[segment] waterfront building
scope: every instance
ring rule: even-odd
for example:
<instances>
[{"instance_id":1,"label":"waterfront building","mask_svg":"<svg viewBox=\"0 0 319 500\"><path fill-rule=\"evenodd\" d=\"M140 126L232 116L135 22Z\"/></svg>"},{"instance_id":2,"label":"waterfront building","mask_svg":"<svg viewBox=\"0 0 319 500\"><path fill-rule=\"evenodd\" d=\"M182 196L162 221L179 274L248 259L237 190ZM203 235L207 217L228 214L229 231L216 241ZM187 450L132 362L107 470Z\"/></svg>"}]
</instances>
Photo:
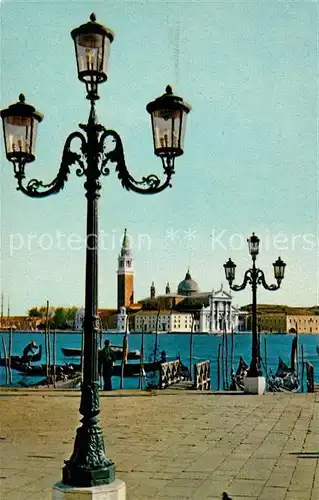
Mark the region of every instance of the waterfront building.
<instances>
[{"instance_id":1,"label":"waterfront building","mask_svg":"<svg viewBox=\"0 0 319 500\"><path fill-rule=\"evenodd\" d=\"M177 293L171 293L169 283L167 283L164 295L156 295L154 281L150 288L150 296L140 301L142 308L135 315L135 331L158 331L174 333L175 332L187 332L216 333L226 332L227 333L238 330L238 319L239 309L232 305L232 295L225 291L222 284L218 291L204 292L200 292L197 282L192 279L189 270L188 270L184 279L178 284Z\"/></svg>"},{"instance_id":2,"label":"waterfront building","mask_svg":"<svg viewBox=\"0 0 319 500\"><path fill-rule=\"evenodd\" d=\"M117 315L117 328L116 328L118 333L125 333L125 332L129 333L129 316L128 316L126 308L124 306L120 308L120 312Z\"/></svg>"},{"instance_id":3,"label":"waterfront building","mask_svg":"<svg viewBox=\"0 0 319 500\"><path fill-rule=\"evenodd\" d=\"M36 331L41 323L43 323L43 318L26 316L11 316L9 317L7 316L2 318L0 330L4 330L4 331L12 329L13 330L32 331Z\"/></svg>"},{"instance_id":4,"label":"waterfront building","mask_svg":"<svg viewBox=\"0 0 319 500\"><path fill-rule=\"evenodd\" d=\"M307 307L292 307L285 305L257 304L257 323L259 331L273 333L319 333L319 306ZM246 315L241 318L245 321L243 330L251 330L251 304L241 307L240 316L244 313Z\"/></svg>"}]
</instances>

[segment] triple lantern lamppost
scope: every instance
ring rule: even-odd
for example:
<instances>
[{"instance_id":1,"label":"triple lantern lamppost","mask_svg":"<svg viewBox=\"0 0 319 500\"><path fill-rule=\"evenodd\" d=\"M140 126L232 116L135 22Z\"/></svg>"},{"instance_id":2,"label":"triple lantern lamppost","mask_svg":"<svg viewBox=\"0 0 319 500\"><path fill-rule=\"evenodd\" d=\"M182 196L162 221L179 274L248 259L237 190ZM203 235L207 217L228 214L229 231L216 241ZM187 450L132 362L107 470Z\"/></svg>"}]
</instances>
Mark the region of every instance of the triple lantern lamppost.
<instances>
[{"instance_id":1,"label":"triple lantern lamppost","mask_svg":"<svg viewBox=\"0 0 319 500\"><path fill-rule=\"evenodd\" d=\"M37 128L44 116L31 105L26 103L24 97L21 93L18 102L1 111L4 132L6 157L13 164L14 176L17 180L18 189L31 198L42 198L59 192L67 181L71 166L76 165L75 175L84 177L87 202L87 229L85 301L83 381L81 389L80 413L83 415L82 424L77 430L73 453L63 468L62 479L63 483L71 486L86 487L111 483L115 480L115 465L105 454L103 433L99 425L98 416L100 412L98 378L97 339L100 326L97 313L98 301L98 200L101 188L100 175L109 176L111 163L115 164L115 169L124 189L143 194L156 194L171 185L175 158L183 154L183 145L187 115L191 108L182 98L174 94L170 86L166 86L166 92L160 97L149 103L146 107L151 116L151 120L155 155L161 158L164 176L162 180L156 174L151 174L138 181L133 178L126 166L122 141L117 132L107 129L98 122L95 111L95 102L99 99L98 90L99 85L107 80L107 64L114 33L108 28L96 22L95 14L91 14L90 21L73 30L70 34L74 40L78 77L86 86L87 98L90 102L90 111L87 123L78 125L84 133L77 131L70 134L64 145L60 167L55 179L46 184L38 179L25 180L27 164L35 161L35 152ZM71 149L73 139L80 140L79 151Z\"/></svg>"},{"instance_id":2,"label":"triple lantern lamppost","mask_svg":"<svg viewBox=\"0 0 319 500\"><path fill-rule=\"evenodd\" d=\"M260 239L253 232L252 235L247 239L249 251L252 259L252 267L245 272L243 281L241 285L234 285L236 264L230 259L224 264L225 274L231 290L236 291L244 290L249 283L252 288L252 354L251 363L247 375L249 377L256 377L261 376L260 361L260 350L257 333L257 286L261 285L266 289L272 291L278 290L284 277L285 267L286 265L280 257L273 263L274 271L274 276L278 284L267 285L264 273L261 269L256 267L256 258L259 252L259 247Z\"/></svg>"}]
</instances>

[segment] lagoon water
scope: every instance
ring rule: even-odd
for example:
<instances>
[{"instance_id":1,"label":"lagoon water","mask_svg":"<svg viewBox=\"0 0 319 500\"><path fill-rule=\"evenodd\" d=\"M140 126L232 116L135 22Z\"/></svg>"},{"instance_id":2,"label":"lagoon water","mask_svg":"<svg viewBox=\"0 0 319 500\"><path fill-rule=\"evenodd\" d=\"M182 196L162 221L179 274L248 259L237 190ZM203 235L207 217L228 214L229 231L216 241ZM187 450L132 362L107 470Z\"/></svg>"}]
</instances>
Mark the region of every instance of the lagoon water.
<instances>
[{"instance_id":1,"label":"lagoon water","mask_svg":"<svg viewBox=\"0 0 319 500\"><path fill-rule=\"evenodd\" d=\"M213 390L217 390L217 365L218 347L222 342L222 336L202 334L193 334L193 364L207 359L211 361L211 385ZM268 370L276 371L279 355L290 366L290 355L293 335L260 334L261 356L265 360L265 342L267 347L267 360ZM158 354L165 349L168 359L175 359L179 354L183 363L189 367L190 357L190 334L158 334ZM315 348L319 343L319 335L309 334L303 334L299 337L299 374L301 374L301 345L304 350L304 359L309 361L314 365L315 381L319 383L319 357ZM56 356L57 364L74 363L79 363L79 358L65 358L61 350L62 347L81 347L81 333L58 332L56 336ZM12 355L21 355L24 347L31 339L43 346L42 360L38 363L46 363L44 335L40 332L19 332L12 335ZM236 371L240 355L249 364L251 357L251 334L234 334L234 367ZM155 340L155 334L144 334L144 342L145 362L153 360ZM18 386L33 383L44 377L25 377L22 373L12 370L13 385ZM129 350L141 350L141 334L129 334ZM122 345L123 334L109 334L103 331L103 341L108 337L113 345ZM124 388L131 389L138 389L138 377L124 378ZM230 380L231 362L230 358L231 348L231 336L228 336L228 371ZM0 366L0 385L5 385L5 368ZM113 389L119 388L120 381L118 377L112 377ZM1 332L8 350L9 332ZM53 336L51 332L51 353L53 348ZM1 342L1 357L3 357L2 340ZM306 379L304 386L306 391Z\"/></svg>"}]
</instances>

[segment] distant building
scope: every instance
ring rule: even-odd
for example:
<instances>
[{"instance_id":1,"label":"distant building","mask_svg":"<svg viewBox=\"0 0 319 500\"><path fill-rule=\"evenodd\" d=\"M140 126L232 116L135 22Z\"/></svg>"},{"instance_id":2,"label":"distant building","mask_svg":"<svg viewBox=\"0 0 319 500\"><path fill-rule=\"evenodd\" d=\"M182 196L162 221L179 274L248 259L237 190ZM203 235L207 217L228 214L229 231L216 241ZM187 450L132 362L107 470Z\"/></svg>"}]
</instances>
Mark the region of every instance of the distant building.
<instances>
[{"instance_id":1,"label":"distant building","mask_svg":"<svg viewBox=\"0 0 319 500\"><path fill-rule=\"evenodd\" d=\"M77 310L75 314L74 326L75 330L83 330L84 320L85 313L85 309L82 307Z\"/></svg>"},{"instance_id":2,"label":"distant building","mask_svg":"<svg viewBox=\"0 0 319 500\"><path fill-rule=\"evenodd\" d=\"M307 333L319 333L319 306L307 307L292 307L285 305L257 304L257 327L261 332L278 333ZM250 304L240 308L240 315L245 312L245 324L243 329L247 330L251 330L251 315L252 305Z\"/></svg>"},{"instance_id":3,"label":"distant building","mask_svg":"<svg viewBox=\"0 0 319 500\"><path fill-rule=\"evenodd\" d=\"M7 316L2 318L1 325L1 330L8 330L13 329L11 330L32 331L36 331L41 323L43 323L43 318L26 316L11 316L9 317Z\"/></svg>"},{"instance_id":4,"label":"distant building","mask_svg":"<svg viewBox=\"0 0 319 500\"><path fill-rule=\"evenodd\" d=\"M144 331L187 332L220 333L224 331L228 333L238 329L238 309L232 305L232 296L224 290L222 284L218 291L206 292L200 292L198 285L191 277L189 270L188 270L184 279L179 284L177 288L177 293L171 293L169 283L167 283L164 295L156 295L154 282L152 282L149 297L139 301L142 307L135 315L135 330L139 331L146 330Z\"/></svg>"},{"instance_id":5,"label":"distant building","mask_svg":"<svg viewBox=\"0 0 319 500\"><path fill-rule=\"evenodd\" d=\"M117 332L121 333L125 333L125 332L129 333L129 317L128 315L125 307L121 307L120 310L120 311L117 315Z\"/></svg>"}]
</instances>

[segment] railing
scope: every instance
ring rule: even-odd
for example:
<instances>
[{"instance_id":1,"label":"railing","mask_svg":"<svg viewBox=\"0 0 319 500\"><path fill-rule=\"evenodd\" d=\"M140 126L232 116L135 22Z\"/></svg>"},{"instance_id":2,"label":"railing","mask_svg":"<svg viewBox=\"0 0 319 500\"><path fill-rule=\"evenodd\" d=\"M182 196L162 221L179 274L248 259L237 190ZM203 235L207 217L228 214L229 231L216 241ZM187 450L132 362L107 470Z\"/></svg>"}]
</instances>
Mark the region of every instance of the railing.
<instances>
[{"instance_id":1,"label":"railing","mask_svg":"<svg viewBox=\"0 0 319 500\"><path fill-rule=\"evenodd\" d=\"M310 362L306 361L305 362L306 369L307 383L307 392L313 393L315 389L314 378L314 368L312 364Z\"/></svg>"},{"instance_id":2,"label":"railing","mask_svg":"<svg viewBox=\"0 0 319 500\"><path fill-rule=\"evenodd\" d=\"M165 362L160 364L160 374L159 389L163 389L184 379L181 368L181 364L180 360L173 360L175 361Z\"/></svg>"},{"instance_id":3,"label":"railing","mask_svg":"<svg viewBox=\"0 0 319 500\"><path fill-rule=\"evenodd\" d=\"M210 377L210 360L206 360L201 362L194 365L194 389L199 390L210 390L210 386L211 382Z\"/></svg>"}]
</instances>

